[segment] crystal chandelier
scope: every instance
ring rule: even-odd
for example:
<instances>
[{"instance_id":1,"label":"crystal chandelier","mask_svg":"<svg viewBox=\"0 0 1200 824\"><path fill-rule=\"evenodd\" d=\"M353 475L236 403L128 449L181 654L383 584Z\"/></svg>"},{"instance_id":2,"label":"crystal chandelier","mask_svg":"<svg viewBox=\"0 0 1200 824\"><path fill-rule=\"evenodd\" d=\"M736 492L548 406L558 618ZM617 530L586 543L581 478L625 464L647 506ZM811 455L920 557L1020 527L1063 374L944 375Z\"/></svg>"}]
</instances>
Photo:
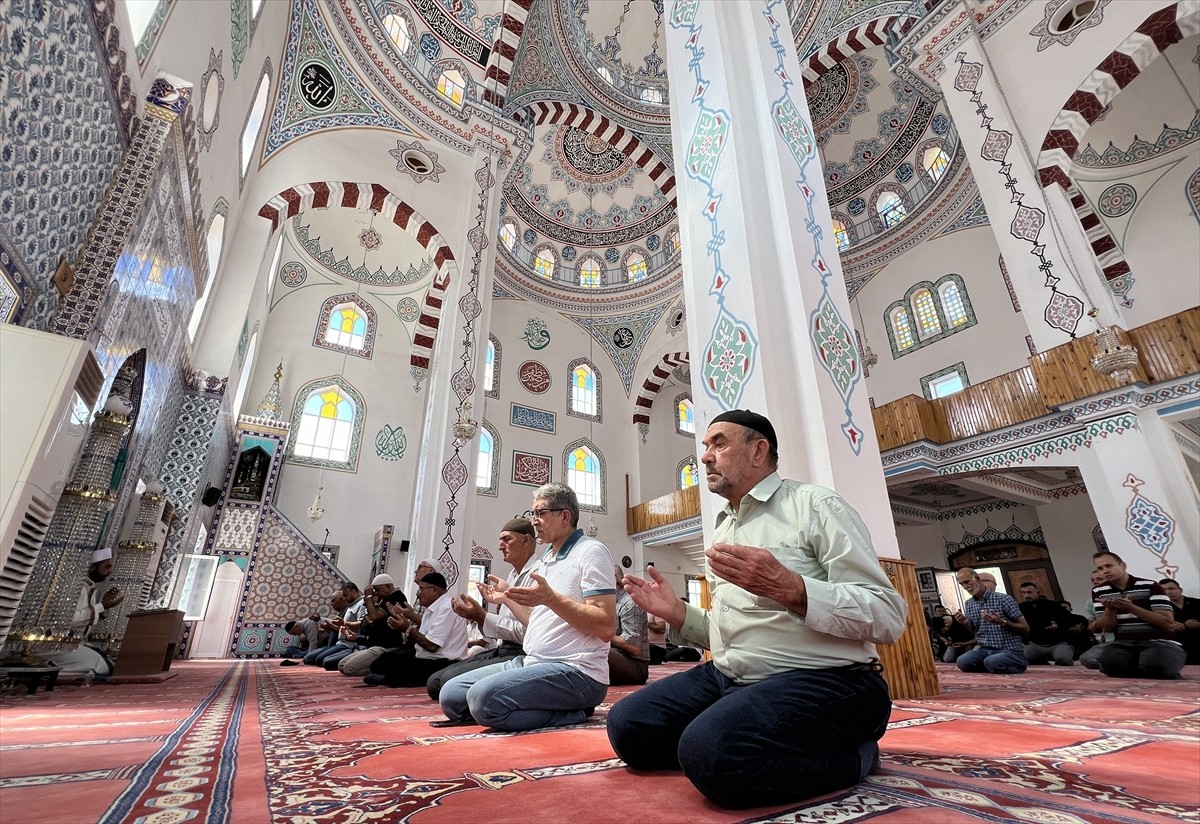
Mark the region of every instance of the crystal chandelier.
<instances>
[{"instance_id":1,"label":"crystal chandelier","mask_svg":"<svg viewBox=\"0 0 1200 824\"><path fill-rule=\"evenodd\" d=\"M599 529L596 523L594 516L589 516L587 528L584 529L584 533L589 537L593 538L597 537L599 533Z\"/></svg>"},{"instance_id":2,"label":"crystal chandelier","mask_svg":"<svg viewBox=\"0 0 1200 824\"><path fill-rule=\"evenodd\" d=\"M1102 326L1095 333L1097 354L1091 358L1091 366L1098 372L1122 384L1128 383L1132 377L1132 372L1139 365L1138 351L1133 345L1119 343L1113 328Z\"/></svg>"},{"instance_id":3,"label":"crystal chandelier","mask_svg":"<svg viewBox=\"0 0 1200 824\"><path fill-rule=\"evenodd\" d=\"M459 416L452 424L452 430L459 446L473 438L478 433L479 423L471 418L472 404L468 401L463 401L458 410Z\"/></svg>"},{"instance_id":4,"label":"crystal chandelier","mask_svg":"<svg viewBox=\"0 0 1200 824\"><path fill-rule=\"evenodd\" d=\"M312 505L307 510L307 515L311 522L315 523L323 518L325 513L325 509L322 505L322 499L321 494L323 491L323 483L319 488Z\"/></svg>"}]
</instances>

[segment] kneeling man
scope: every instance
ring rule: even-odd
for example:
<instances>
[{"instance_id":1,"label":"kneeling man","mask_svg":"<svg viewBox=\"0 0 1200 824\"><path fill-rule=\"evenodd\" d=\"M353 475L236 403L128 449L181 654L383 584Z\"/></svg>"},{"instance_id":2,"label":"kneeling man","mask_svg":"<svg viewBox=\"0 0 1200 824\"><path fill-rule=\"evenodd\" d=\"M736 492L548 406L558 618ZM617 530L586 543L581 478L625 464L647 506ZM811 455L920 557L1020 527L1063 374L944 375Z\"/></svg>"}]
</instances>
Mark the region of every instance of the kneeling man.
<instances>
[{"instance_id":1,"label":"kneeling man","mask_svg":"<svg viewBox=\"0 0 1200 824\"><path fill-rule=\"evenodd\" d=\"M706 553L712 608L703 611L678 599L662 575L649 566L649 581L626 574L624 587L639 607L666 620L676 639L710 648L714 660L650 685L616 703L608 714L608 733L615 752L634 769L680 769L705 796L723 807L740 808L795 802L855 784L879 766L878 740L886 730L891 704L873 644L894 642L904 631L907 607L881 569L862 518L841 498L828 488L783 479L777 474L778 444L772 424L761 415L736 409L716 416L704 436L702 459L709 489L729 501L716 517L715 542Z\"/></svg>"}]
</instances>

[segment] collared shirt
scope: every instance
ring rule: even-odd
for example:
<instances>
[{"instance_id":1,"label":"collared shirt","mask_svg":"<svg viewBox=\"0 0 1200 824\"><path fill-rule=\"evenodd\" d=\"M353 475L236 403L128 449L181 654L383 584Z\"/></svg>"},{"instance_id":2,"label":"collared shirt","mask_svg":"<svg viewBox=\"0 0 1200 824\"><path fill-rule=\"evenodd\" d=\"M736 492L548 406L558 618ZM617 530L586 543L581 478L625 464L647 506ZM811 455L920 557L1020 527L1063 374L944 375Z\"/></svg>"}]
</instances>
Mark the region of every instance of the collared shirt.
<instances>
[{"instance_id":1,"label":"collared shirt","mask_svg":"<svg viewBox=\"0 0 1200 824\"><path fill-rule=\"evenodd\" d=\"M891 643L903 633L908 606L887 579L874 552L866 526L854 509L829 488L782 479L774 472L756 485L742 500L736 512L728 502L716 518L715 542L733 543L768 549L788 570L803 576L809 604L804 618L771 599L755 595L707 571L712 606L707 612L689 603L683 628L671 632L672 639L711 648L715 665L737 683L752 683L783 671L840 667L876 659L875 643Z\"/></svg>"},{"instance_id":2,"label":"collared shirt","mask_svg":"<svg viewBox=\"0 0 1200 824\"><path fill-rule=\"evenodd\" d=\"M1165 590L1156 582L1130 575L1124 591L1109 582L1093 590L1093 606L1098 615L1103 613L1105 601L1112 598L1126 598L1141 608L1162 613L1174 620L1174 608ZM1160 629L1130 612L1122 612L1117 615L1117 624L1115 628L1115 637L1117 641L1174 640L1170 630Z\"/></svg>"},{"instance_id":3,"label":"collared shirt","mask_svg":"<svg viewBox=\"0 0 1200 824\"><path fill-rule=\"evenodd\" d=\"M649 662L649 643L647 625L647 614L635 603L630 595L622 589L617 591L616 607L617 619L616 633L627 642L638 647L639 651L636 656L631 656L637 660Z\"/></svg>"},{"instance_id":4,"label":"collared shirt","mask_svg":"<svg viewBox=\"0 0 1200 824\"><path fill-rule=\"evenodd\" d=\"M996 612L1009 621L1022 619L1023 613L1014 599L1006 594L986 589L983 598L978 600L973 597L967 599L964 606L964 612L974 628L979 646L984 648L1005 650L1024 651L1024 643L1020 635L1010 628L990 622L982 618L982 611Z\"/></svg>"},{"instance_id":5,"label":"collared shirt","mask_svg":"<svg viewBox=\"0 0 1200 824\"><path fill-rule=\"evenodd\" d=\"M498 614L486 611L482 631L485 636L521 644L527 628L511 611L507 606L502 605ZM531 574L539 568L536 550L508 584L522 588L532 584Z\"/></svg>"},{"instance_id":6,"label":"collared shirt","mask_svg":"<svg viewBox=\"0 0 1200 824\"><path fill-rule=\"evenodd\" d=\"M523 643L526 654L524 666L545 662L558 662L570 664L603 685L609 683L608 655L609 643L574 627L547 606L539 605L532 608ZM576 529L559 550L549 547L541 559L542 575L554 590L575 601L582 602L588 597L615 593L612 558L607 548L596 539L585 537L581 529Z\"/></svg>"},{"instance_id":7,"label":"collared shirt","mask_svg":"<svg viewBox=\"0 0 1200 824\"><path fill-rule=\"evenodd\" d=\"M453 612L451 605L451 597L444 593L426 607L419 630L421 634L430 641L439 645L439 649L431 653L419 644L415 645L415 657L426 659L438 659L461 660L467 656L467 644L468 638L467 621Z\"/></svg>"}]
</instances>

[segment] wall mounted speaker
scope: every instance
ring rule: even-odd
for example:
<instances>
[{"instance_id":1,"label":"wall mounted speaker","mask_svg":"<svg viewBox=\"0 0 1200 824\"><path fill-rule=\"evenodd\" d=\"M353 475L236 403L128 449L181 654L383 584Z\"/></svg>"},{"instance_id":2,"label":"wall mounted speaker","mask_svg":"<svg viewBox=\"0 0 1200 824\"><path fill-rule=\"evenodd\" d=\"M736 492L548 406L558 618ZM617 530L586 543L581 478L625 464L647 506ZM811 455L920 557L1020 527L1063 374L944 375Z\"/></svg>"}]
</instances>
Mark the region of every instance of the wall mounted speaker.
<instances>
[{"instance_id":1,"label":"wall mounted speaker","mask_svg":"<svg viewBox=\"0 0 1200 824\"><path fill-rule=\"evenodd\" d=\"M403 553L408 553L410 546L410 541L407 539L402 539L399 545L399 551Z\"/></svg>"},{"instance_id":2,"label":"wall mounted speaker","mask_svg":"<svg viewBox=\"0 0 1200 824\"><path fill-rule=\"evenodd\" d=\"M221 499L221 491L218 487L209 486L202 495L201 501L202 505L208 507L214 506Z\"/></svg>"}]
</instances>

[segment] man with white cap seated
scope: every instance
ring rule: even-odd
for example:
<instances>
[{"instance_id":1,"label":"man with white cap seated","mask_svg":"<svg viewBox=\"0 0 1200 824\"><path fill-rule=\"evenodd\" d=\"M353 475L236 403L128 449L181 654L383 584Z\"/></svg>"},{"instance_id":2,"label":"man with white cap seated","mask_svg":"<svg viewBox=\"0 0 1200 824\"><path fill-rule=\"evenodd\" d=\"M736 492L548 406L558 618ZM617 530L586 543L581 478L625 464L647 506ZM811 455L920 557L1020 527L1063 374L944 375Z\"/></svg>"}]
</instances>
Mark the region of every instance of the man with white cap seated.
<instances>
[{"instance_id":1,"label":"man with white cap seated","mask_svg":"<svg viewBox=\"0 0 1200 824\"><path fill-rule=\"evenodd\" d=\"M388 606L394 604L399 607L408 607L408 601L402 590L397 588L392 577L384 572L374 577L364 597L365 608L364 629L360 629L359 636L360 642L368 646L352 653L338 661L338 670L344 675L355 677L366 676L371 670L371 664L386 651L404 647L408 642L404 633L388 627Z\"/></svg>"},{"instance_id":2,"label":"man with white cap seated","mask_svg":"<svg viewBox=\"0 0 1200 824\"><path fill-rule=\"evenodd\" d=\"M85 640L92 625L99 621L106 611L119 605L123 600L123 595L117 587L111 587L102 591L100 586L113 572L112 549L99 549L92 554L71 626L72 630ZM104 677L111 673L110 662L100 652L81 641L76 649L52 653L52 664L63 667L59 675L66 678L92 675Z\"/></svg>"}]
</instances>

